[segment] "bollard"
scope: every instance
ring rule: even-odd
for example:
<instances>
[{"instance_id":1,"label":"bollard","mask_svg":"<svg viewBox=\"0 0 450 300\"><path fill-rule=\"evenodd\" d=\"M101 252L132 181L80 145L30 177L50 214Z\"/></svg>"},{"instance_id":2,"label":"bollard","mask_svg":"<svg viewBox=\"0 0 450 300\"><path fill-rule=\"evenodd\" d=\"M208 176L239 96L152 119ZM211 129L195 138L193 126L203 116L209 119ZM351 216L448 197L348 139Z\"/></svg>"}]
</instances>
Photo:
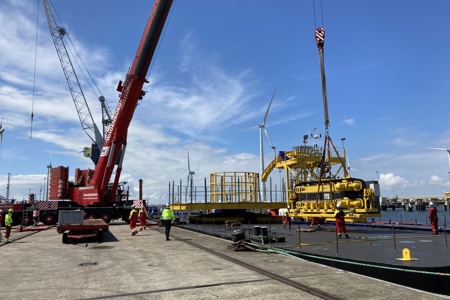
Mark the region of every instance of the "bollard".
<instances>
[{"instance_id":1,"label":"bollard","mask_svg":"<svg viewBox=\"0 0 450 300\"><path fill-rule=\"evenodd\" d=\"M411 258L411 254L409 249L408 248L404 248L402 252L402 258L396 258L397 260L408 261L417 260L419 259L413 258Z\"/></svg>"}]
</instances>

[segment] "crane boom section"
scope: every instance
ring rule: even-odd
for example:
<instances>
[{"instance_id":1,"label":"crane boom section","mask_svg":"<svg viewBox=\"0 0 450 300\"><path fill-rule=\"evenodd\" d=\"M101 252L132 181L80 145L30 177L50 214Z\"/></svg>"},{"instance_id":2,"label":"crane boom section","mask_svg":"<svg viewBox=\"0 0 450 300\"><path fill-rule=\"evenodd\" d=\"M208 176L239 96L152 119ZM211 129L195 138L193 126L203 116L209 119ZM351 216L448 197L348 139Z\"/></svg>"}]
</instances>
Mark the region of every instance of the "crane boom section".
<instances>
[{"instance_id":1,"label":"crane boom section","mask_svg":"<svg viewBox=\"0 0 450 300\"><path fill-rule=\"evenodd\" d=\"M76 73L66 47L63 39L66 33L65 29L57 25L49 4L48 0L43 0L44 7L49 28L65 77L70 91L83 129L92 141L99 149L103 144L103 137L94 121Z\"/></svg>"},{"instance_id":2,"label":"crane boom section","mask_svg":"<svg viewBox=\"0 0 450 300\"><path fill-rule=\"evenodd\" d=\"M124 82L119 82L117 89L120 92L119 99L111 124L108 130L102 150L93 176L88 187L79 188L76 197L78 203L85 205L102 204L104 205L109 204L113 201L122 167L122 163L127 142L127 134L130 123L139 100L146 94L142 90L148 70L173 0L156 0L145 29L131 68ZM107 195L108 185L110 180L120 153L121 153L115 174L115 178L112 190Z\"/></svg>"}]
</instances>

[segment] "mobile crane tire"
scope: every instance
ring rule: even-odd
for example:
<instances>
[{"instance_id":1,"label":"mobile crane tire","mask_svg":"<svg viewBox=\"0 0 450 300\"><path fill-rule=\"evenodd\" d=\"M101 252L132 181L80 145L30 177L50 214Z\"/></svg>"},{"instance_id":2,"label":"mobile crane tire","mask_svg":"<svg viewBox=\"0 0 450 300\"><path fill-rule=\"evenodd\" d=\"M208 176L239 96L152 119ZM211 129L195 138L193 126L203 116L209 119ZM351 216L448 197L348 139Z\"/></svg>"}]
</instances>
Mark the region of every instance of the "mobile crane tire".
<instances>
[{"instance_id":1,"label":"mobile crane tire","mask_svg":"<svg viewBox=\"0 0 450 300\"><path fill-rule=\"evenodd\" d=\"M52 213L45 213L42 218L42 221L44 225L51 226L56 224L57 222L57 218L56 214Z\"/></svg>"},{"instance_id":2,"label":"mobile crane tire","mask_svg":"<svg viewBox=\"0 0 450 300\"><path fill-rule=\"evenodd\" d=\"M108 224L110 223L112 219L111 214L107 213L103 213L101 216L101 218L104 222Z\"/></svg>"},{"instance_id":3,"label":"mobile crane tire","mask_svg":"<svg viewBox=\"0 0 450 300\"><path fill-rule=\"evenodd\" d=\"M64 232L62 236L62 242L63 244L67 244L68 242L68 233L66 232Z\"/></svg>"}]
</instances>

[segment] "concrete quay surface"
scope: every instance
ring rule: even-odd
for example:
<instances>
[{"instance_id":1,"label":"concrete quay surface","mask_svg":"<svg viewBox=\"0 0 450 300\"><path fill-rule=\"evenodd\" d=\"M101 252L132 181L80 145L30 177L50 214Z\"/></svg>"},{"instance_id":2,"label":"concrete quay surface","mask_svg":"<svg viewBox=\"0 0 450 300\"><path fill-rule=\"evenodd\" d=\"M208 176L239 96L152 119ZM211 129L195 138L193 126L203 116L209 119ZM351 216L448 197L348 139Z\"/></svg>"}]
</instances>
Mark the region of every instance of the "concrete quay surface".
<instances>
[{"instance_id":1,"label":"concrete quay surface","mask_svg":"<svg viewBox=\"0 0 450 300\"><path fill-rule=\"evenodd\" d=\"M194 243L222 254L306 285L312 289L326 293L330 299L450 299L449 297L429 293L378 280L284 255L263 252L233 251L227 248L232 242L172 226L171 241L165 241L164 228L153 225L133 236L127 223L115 221L110 224L109 232L105 233L103 243L87 242L72 244L62 244L62 235L57 233L55 228L42 231L12 232L11 243L0 245L0 269L2 273L0 281L1 299L308 299L322 299L315 295L275 280L267 276L195 247L189 243Z\"/></svg>"}]
</instances>

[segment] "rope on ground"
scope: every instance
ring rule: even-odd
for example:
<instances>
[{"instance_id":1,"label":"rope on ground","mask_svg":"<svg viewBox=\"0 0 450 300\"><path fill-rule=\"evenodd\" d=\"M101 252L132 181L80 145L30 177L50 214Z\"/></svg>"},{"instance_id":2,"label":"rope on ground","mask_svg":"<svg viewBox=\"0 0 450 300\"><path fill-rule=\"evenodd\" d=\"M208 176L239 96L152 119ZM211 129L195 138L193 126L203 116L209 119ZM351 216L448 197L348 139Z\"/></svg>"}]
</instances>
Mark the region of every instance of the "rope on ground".
<instances>
[{"instance_id":1,"label":"rope on ground","mask_svg":"<svg viewBox=\"0 0 450 300\"><path fill-rule=\"evenodd\" d=\"M427 271L408 269L393 267L386 266L374 264L343 260L329 257L318 256L316 255L298 252L273 248L262 247L261 245L245 242L249 245L256 249L254 251L280 254L288 256L299 259L299 258L306 257L347 264L376 268L390 270L400 271L413 273L427 275L447 276L450 277L450 273L433 272Z\"/></svg>"}]
</instances>

